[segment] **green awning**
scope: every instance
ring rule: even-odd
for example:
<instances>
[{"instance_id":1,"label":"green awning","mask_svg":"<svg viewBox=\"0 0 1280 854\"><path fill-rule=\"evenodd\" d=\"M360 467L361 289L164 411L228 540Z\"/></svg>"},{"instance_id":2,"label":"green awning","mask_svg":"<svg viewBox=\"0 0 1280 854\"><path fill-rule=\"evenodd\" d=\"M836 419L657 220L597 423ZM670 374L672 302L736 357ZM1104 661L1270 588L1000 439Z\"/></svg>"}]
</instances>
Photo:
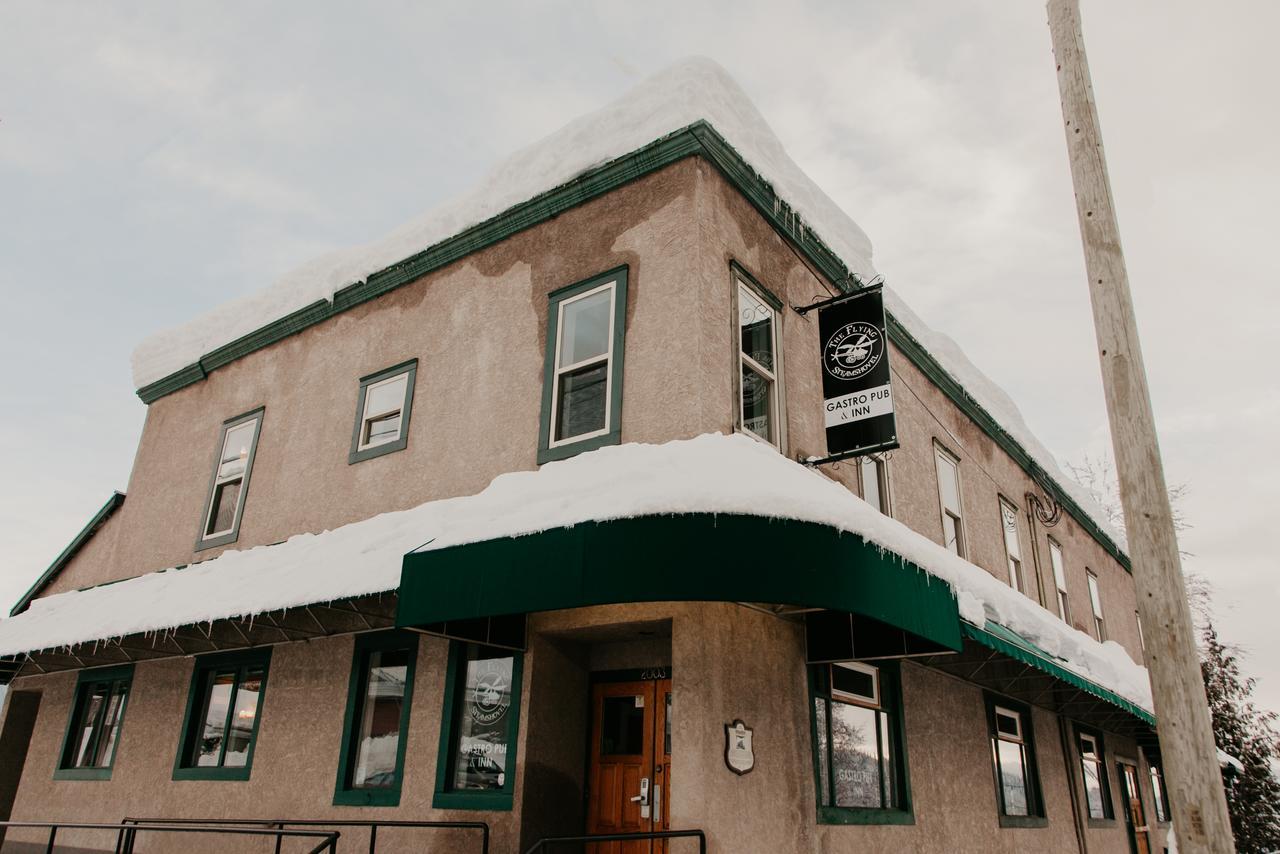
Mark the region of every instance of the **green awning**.
<instances>
[{"instance_id":1,"label":"green awning","mask_svg":"<svg viewBox=\"0 0 1280 854\"><path fill-rule=\"evenodd\" d=\"M1021 661L1096 697L1106 701L1133 715L1150 726L1155 727L1157 722L1152 714L1134 703L1064 667L1058 659L1015 632L988 620L983 629L965 622L961 624L965 636L993 650Z\"/></svg>"},{"instance_id":2,"label":"green awning","mask_svg":"<svg viewBox=\"0 0 1280 854\"><path fill-rule=\"evenodd\" d=\"M819 524L753 516L704 513L639 517L598 522L408 554L403 560L396 625L405 627L606 604L670 601L752 602L841 611L873 618L958 652L963 644L955 595L949 585L902 558L857 536Z\"/></svg>"}]
</instances>

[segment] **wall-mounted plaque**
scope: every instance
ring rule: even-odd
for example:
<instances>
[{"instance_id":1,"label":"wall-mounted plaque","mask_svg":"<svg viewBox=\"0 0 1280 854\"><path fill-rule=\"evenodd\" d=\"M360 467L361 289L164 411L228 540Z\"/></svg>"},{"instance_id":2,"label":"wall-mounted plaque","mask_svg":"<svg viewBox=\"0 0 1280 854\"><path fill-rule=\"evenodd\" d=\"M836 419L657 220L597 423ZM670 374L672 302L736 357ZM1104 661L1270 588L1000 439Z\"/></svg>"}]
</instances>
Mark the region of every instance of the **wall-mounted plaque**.
<instances>
[{"instance_id":1,"label":"wall-mounted plaque","mask_svg":"<svg viewBox=\"0 0 1280 854\"><path fill-rule=\"evenodd\" d=\"M736 720L732 723L725 725L726 742L725 753L725 761L728 768L736 774L743 775L753 770L755 762L753 746L753 731L741 720Z\"/></svg>"}]
</instances>

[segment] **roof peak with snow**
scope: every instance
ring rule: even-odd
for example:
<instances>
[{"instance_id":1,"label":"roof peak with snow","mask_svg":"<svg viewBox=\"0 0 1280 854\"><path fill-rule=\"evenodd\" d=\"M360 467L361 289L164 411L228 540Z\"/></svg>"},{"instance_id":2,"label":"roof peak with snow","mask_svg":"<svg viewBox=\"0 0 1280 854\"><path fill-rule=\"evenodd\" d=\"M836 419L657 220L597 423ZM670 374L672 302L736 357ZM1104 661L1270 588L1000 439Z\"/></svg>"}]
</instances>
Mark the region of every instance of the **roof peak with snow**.
<instances>
[{"instance_id":1,"label":"roof peak with snow","mask_svg":"<svg viewBox=\"0 0 1280 854\"><path fill-rule=\"evenodd\" d=\"M645 80L618 99L505 158L492 169L476 188L402 225L380 240L327 254L288 273L266 289L235 299L185 324L151 336L138 346L132 357L135 386L141 389L184 372L204 377L201 358L315 304L333 304L335 294L540 195L701 121L710 125L835 254L848 270L865 280L875 276L871 243L865 232L790 158L775 133L737 82L717 62L699 57L683 60ZM952 339L930 328L890 288L885 289L887 309L906 331L1088 517L1099 532L1122 551L1125 542L1090 494L1063 473L1053 455L1038 441L1007 394L969 361Z\"/></svg>"}]
</instances>

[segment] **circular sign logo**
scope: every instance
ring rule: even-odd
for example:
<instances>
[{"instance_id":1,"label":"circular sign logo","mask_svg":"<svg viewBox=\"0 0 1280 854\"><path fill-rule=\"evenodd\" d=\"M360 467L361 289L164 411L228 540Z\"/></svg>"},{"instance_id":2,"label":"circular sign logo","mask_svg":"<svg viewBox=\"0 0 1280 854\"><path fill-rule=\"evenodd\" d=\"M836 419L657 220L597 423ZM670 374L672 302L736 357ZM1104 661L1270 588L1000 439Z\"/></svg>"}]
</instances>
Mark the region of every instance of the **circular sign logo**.
<instances>
[{"instance_id":1,"label":"circular sign logo","mask_svg":"<svg viewBox=\"0 0 1280 854\"><path fill-rule=\"evenodd\" d=\"M471 716L478 723L485 725L491 724L503 717L509 707L504 674L492 671L481 675L473 691L471 707Z\"/></svg>"},{"instance_id":2,"label":"circular sign logo","mask_svg":"<svg viewBox=\"0 0 1280 854\"><path fill-rule=\"evenodd\" d=\"M876 326L863 322L853 322L840 327L829 339L824 348L823 362L825 370L834 377L843 380L854 380L866 375L878 365L884 355L884 342L882 333Z\"/></svg>"}]
</instances>

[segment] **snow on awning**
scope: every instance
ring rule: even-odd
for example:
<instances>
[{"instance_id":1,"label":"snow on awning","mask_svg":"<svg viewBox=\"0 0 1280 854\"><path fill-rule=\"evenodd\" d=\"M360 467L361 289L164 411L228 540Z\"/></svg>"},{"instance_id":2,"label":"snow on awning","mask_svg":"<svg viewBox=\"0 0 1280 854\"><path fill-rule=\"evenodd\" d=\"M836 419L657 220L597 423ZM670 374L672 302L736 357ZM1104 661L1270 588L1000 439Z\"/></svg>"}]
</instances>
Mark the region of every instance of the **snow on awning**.
<instances>
[{"instance_id":1,"label":"snow on awning","mask_svg":"<svg viewBox=\"0 0 1280 854\"><path fill-rule=\"evenodd\" d=\"M0 656L11 656L397 590L405 554L426 555L453 547L593 523L656 516L724 514L811 523L856 536L951 586L961 618L978 627L992 621L1013 630L1075 673L1148 710L1153 708L1146 673L1117 643L1099 644L981 569L871 507L840 484L743 435L710 434L659 445L629 444L607 447L531 471L502 474L477 495L435 501L320 533L298 535L281 544L228 552L191 567L166 570L91 589L35 599L25 613L0 622Z\"/></svg>"}]
</instances>

